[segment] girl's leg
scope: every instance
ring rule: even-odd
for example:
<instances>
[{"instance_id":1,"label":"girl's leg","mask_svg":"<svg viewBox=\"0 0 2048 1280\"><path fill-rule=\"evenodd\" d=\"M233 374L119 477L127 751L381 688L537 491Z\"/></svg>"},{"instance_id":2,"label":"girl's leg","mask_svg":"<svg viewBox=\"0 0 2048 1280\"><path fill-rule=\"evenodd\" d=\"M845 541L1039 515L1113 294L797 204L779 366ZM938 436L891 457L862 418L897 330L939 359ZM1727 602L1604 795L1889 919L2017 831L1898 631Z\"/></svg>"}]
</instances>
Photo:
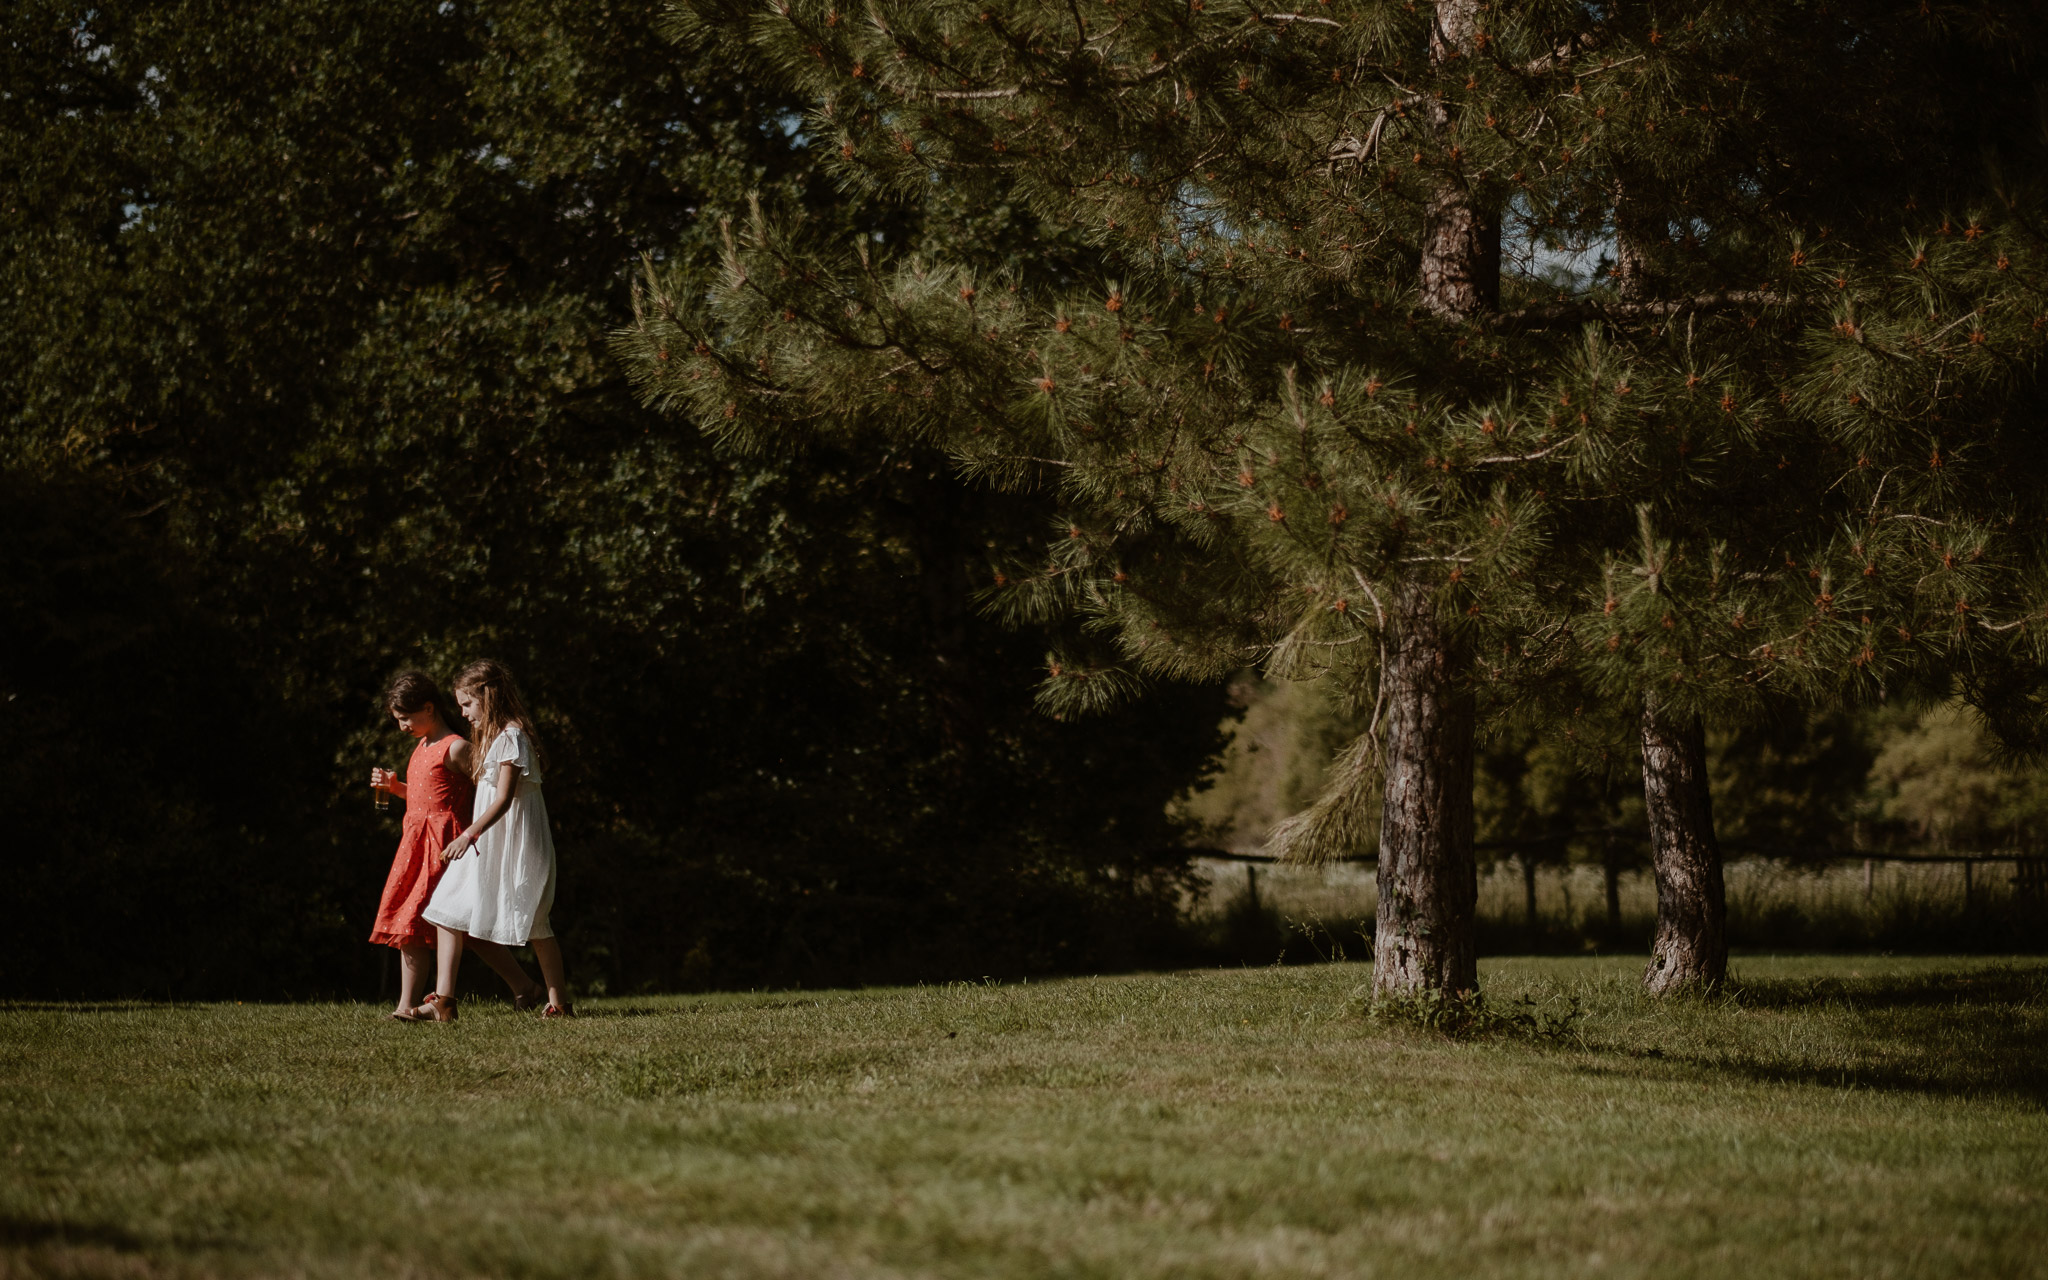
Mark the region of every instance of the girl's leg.
<instances>
[{"instance_id":1,"label":"girl's leg","mask_svg":"<svg viewBox=\"0 0 2048 1280\"><path fill-rule=\"evenodd\" d=\"M428 967L428 948L415 944L401 946L399 950L400 986L397 1007L399 1013L408 1013L416 1004L415 998L421 979Z\"/></svg>"},{"instance_id":2,"label":"girl's leg","mask_svg":"<svg viewBox=\"0 0 2048 1280\"><path fill-rule=\"evenodd\" d=\"M441 926L437 926L437 979L436 992L444 999L454 999L456 992L456 982L467 934Z\"/></svg>"},{"instance_id":3,"label":"girl's leg","mask_svg":"<svg viewBox=\"0 0 2048 1280\"><path fill-rule=\"evenodd\" d=\"M571 1008L567 993L566 975L561 952L556 937L531 938L528 944L533 951L540 966L547 988L549 1003L564 1010Z\"/></svg>"},{"instance_id":4,"label":"girl's leg","mask_svg":"<svg viewBox=\"0 0 2048 1280\"><path fill-rule=\"evenodd\" d=\"M468 947L477 954L505 981L515 996L529 998L542 994L543 988L520 965L507 947L485 939L469 938Z\"/></svg>"}]
</instances>

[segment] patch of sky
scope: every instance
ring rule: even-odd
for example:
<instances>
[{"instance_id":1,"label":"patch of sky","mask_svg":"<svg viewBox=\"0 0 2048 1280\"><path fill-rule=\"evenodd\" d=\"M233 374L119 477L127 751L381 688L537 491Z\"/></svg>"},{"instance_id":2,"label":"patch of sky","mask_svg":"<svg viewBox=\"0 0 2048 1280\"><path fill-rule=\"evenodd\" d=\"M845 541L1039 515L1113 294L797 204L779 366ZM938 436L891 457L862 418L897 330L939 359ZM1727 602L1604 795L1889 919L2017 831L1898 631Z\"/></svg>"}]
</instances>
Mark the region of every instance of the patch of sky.
<instances>
[{"instance_id":1,"label":"patch of sky","mask_svg":"<svg viewBox=\"0 0 2048 1280\"><path fill-rule=\"evenodd\" d=\"M792 110L779 113L771 118L773 126L781 132L793 146L800 148L809 145L813 137L805 128L806 121L804 113Z\"/></svg>"},{"instance_id":2,"label":"patch of sky","mask_svg":"<svg viewBox=\"0 0 2048 1280\"><path fill-rule=\"evenodd\" d=\"M118 226L118 231L123 233L145 229L153 213L158 209L160 202L153 198L145 188L124 188L118 193L122 197L121 210L121 221Z\"/></svg>"},{"instance_id":3,"label":"patch of sky","mask_svg":"<svg viewBox=\"0 0 2048 1280\"><path fill-rule=\"evenodd\" d=\"M1502 257L1505 270L1565 293L1583 292L1603 277L1617 256L1617 244L1611 222L1603 221L1596 232L1569 234L1545 225L1525 199L1517 198L1510 204L1502 230Z\"/></svg>"},{"instance_id":4,"label":"patch of sky","mask_svg":"<svg viewBox=\"0 0 2048 1280\"><path fill-rule=\"evenodd\" d=\"M1536 236L1515 244L1504 240L1503 249L1504 265L1522 276L1568 292L1583 292L1604 275L1615 259L1616 243L1611 233L1603 232L1600 236L1578 243L1553 243Z\"/></svg>"},{"instance_id":5,"label":"patch of sky","mask_svg":"<svg viewBox=\"0 0 2048 1280\"><path fill-rule=\"evenodd\" d=\"M1212 236L1234 241L1241 238L1243 231L1228 217L1223 200L1205 186L1192 180L1185 180L1176 191L1170 205L1170 211L1181 235Z\"/></svg>"}]
</instances>

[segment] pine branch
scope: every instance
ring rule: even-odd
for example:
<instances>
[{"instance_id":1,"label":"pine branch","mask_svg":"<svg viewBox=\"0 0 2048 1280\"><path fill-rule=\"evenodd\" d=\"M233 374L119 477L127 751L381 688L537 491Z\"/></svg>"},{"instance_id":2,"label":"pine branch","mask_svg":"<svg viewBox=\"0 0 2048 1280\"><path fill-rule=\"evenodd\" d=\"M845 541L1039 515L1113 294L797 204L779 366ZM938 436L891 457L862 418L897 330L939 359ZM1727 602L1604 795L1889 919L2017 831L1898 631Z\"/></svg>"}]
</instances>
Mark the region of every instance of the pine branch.
<instances>
[{"instance_id":1,"label":"pine branch","mask_svg":"<svg viewBox=\"0 0 2048 1280\"><path fill-rule=\"evenodd\" d=\"M1472 466L1526 462L1538 460L1576 441L1580 436L1576 433L1546 447L1527 454L1519 455L1498 455L1472 459L1466 465Z\"/></svg>"},{"instance_id":2,"label":"pine branch","mask_svg":"<svg viewBox=\"0 0 2048 1280\"><path fill-rule=\"evenodd\" d=\"M1381 706L1376 703L1373 724L1334 761L1322 791L1308 808L1276 825L1266 842L1266 851L1282 862L1318 865L1350 857L1373 838L1378 817L1379 786L1384 766L1379 729Z\"/></svg>"},{"instance_id":3,"label":"pine branch","mask_svg":"<svg viewBox=\"0 0 2048 1280\"><path fill-rule=\"evenodd\" d=\"M1356 160L1363 162L1377 154L1389 119L1401 109L1419 106L1424 101L1420 95L1410 93L1393 105L1378 111L1363 140L1352 134L1346 134L1332 143L1327 152L1327 159L1333 162L1343 160Z\"/></svg>"},{"instance_id":4,"label":"pine branch","mask_svg":"<svg viewBox=\"0 0 2048 1280\"><path fill-rule=\"evenodd\" d=\"M1574 35L1551 51L1528 62L1515 69L1525 76L1536 76L1546 74L1557 69L1581 53L1594 50L1604 43L1599 32L1581 32Z\"/></svg>"},{"instance_id":5,"label":"pine branch","mask_svg":"<svg viewBox=\"0 0 2048 1280\"><path fill-rule=\"evenodd\" d=\"M1788 301L1784 295L1767 291L1733 291L1654 301L1611 303L1590 299L1542 304L1502 313L1485 320L1486 327L1507 330L1541 328L1599 320L1618 321L1667 318L1740 309L1746 307L1781 305Z\"/></svg>"}]
</instances>

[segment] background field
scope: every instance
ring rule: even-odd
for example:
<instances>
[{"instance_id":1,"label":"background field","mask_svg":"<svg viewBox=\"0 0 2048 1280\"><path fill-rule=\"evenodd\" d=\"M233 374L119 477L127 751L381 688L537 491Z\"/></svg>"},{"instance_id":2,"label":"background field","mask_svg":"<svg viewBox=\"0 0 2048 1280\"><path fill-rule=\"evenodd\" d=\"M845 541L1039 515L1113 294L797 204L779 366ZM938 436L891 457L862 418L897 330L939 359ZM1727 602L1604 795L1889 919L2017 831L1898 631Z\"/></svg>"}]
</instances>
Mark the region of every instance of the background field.
<instances>
[{"instance_id":1,"label":"background field","mask_svg":"<svg viewBox=\"0 0 2048 1280\"><path fill-rule=\"evenodd\" d=\"M1353 995L1369 971L1353 964L886 990L594 1000L581 1021L548 1025L478 1002L452 1027L392 1025L364 1005L24 1005L0 1008L0 1275L997 1276L2048 1276L2047 962L1974 959L1837 957L1743 960L1725 998L1657 1005L1635 993L1636 959L1504 959L1483 966L1495 1006L1585 1011L1565 1038L1458 1042L1365 1019Z\"/></svg>"},{"instance_id":2,"label":"background field","mask_svg":"<svg viewBox=\"0 0 2048 1280\"><path fill-rule=\"evenodd\" d=\"M1726 864L1729 941L1739 949L1796 952L2038 953L2048 946L2048 908L2013 893L2013 863L1977 863L1967 894L1963 867L1956 863L1877 862L1867 882L1861 863L1802 864L1758 858ZM1190 930L1208 955L1254 964L1368 957L1377 898L1372 865L1355 863L1318 868L1205 859L1196 861L1207 888L1188 913ZM1655 885L1647 869L1625 871L1619 878L1619 916L1609 921L1601 868L1580 863L1538 867L1533 922L1520 864L1504 859L1480 869L1476 930L1481 954L1645 954L1655 925Z\"/></svg>"}]
</instances>

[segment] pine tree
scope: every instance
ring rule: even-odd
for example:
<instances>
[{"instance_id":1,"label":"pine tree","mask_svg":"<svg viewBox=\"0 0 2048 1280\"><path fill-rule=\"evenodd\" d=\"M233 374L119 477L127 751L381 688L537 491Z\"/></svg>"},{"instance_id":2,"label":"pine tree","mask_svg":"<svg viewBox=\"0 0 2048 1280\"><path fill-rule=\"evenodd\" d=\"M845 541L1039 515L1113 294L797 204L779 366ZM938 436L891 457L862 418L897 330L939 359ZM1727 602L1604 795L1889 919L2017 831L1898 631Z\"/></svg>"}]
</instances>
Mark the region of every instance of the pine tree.
<instances>
[{"instance_id":1,"label":"pine tree","mask_svg":"<svg viewBox=\"0 0 2048 1280\"><path fill-rule=\"evenodd\" d=\"M1692 323L1666 334L1664 431L1696 454L1716 454L1726 480L1706 485L1683 464L1639 488L1635 556L1610 553L1600 625L1586 627L1594 683L1640 701L1646 798L1659 886L1659 921L1645 982L1656 992L1715 984L1726 973L1725 908L1707 781L1702 717L1736 722L1776 703L1826 706L1941 684L1953 673L2039 669L2015 623L1956 626L1968 597L2023 615L2038 598L2038 459L2013 428L2038 396L2040 279L2019 263L2036 244L2040 198L2000 173L2039 171L2044 134L2020 109L2041 64L2023 23L1992 20L1960 33L1884 5L1828 14L1802 64L1833 95L1859 105L1866 119L1845 134L1820 107L1793 116L1812 127L1763 138L1812 190L1785 192L1763 221L1713 209L1717 195L1754 186L1759 137L1723 139L1675 172L1636 160L1616 177L1616 272L1621 298L1634 303L1687 288L1668 237L1643 237L1641 208L1653 209L1652 225L1687 227L1683 210L1722 233L1783 229L1792 269L1777 287L1778 306L1703 345L1716 370L1702 367ZM1968 341L1926 342L1910 333L1937 314L1980 331ZM2006 321L1994 356L1983 345L1993 316ZM1953 239L1959 249L1932 263L1925 244ZM1910 315L1887 334L1864 318ZM1720 419L1703 409L1721 383ZM1966 219L1945 211L1972 202L1980 212ZM1901 236L1922 246L1900 255Z\"/></svg>"},{"instance_id":2,"label":"pine tree","mask_svg":"<svg viewBox=\"0 0 2048 1280\"><path fill-rule=\"evenodd\" d=\"M1254 662L1287 677L1327 675L1373 711L1323 797L1278 839L1300 857L1354 844L1381 783L1375 990L1383 995L1474 990L1472 754L1480 709L1577 681L1610 698L1640 698L1661 883L1673 901L1670 986L1718 979L1719 866L1705 796L1701 713L1763 696L1814 696L1844 640L1830 632L1783 654L1749 639L1812 613L1814 593L1778 561L1817 545L1843 560L1828 460L1840 437L1813 430L1815 341L1842 303L1811 238L1856 251L1889 235L1914 184L1940 195L1953 165L1901 179L1880 154L1885 131L1933 120L1915 159L1954 142L1953 114L1926 86L1983 62L1995 12L1954 41L1938 19L1897 4L1696 4L1594 11L1575 3L1343 0L1277 13L1232 0L875 4L844 13L828 0L737 6L701 0L677 22L684 39L735 41L814 99L810 128L836 142L844 179L920 202L940 183L1013 201L1087 241L1092 255L1068 280L1025 279L972 252L920 258L862 244L858 262L766 209L732 229L722 287L704 297L650 272L640 322L618 345L646 397L689 414L739 448L769 448L792 427L943 444L971 476L1054 495L1064 513L1041 561L992 567L987 605L1016 620L1085 615L1095 643L1049 657L1045 701L1064 712L1106 705L1144 676L1214 678ZM1569 242L1609 246L1608 278L1561 285L1525 259ZM1869 633L1865 668L1920 662L1925 647Z\"/></svg>"}]
</instances>

